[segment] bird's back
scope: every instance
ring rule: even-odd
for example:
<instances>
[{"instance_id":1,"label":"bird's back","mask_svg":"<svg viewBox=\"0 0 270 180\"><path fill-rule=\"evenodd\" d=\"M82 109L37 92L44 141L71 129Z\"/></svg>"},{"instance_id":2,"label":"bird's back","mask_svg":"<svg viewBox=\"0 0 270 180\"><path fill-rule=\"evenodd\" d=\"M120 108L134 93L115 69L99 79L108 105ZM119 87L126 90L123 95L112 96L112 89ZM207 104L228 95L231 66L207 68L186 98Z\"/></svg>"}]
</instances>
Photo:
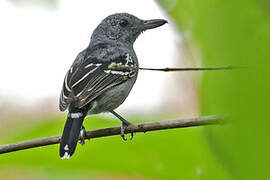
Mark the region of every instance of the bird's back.
<instances>
[{"instance_id":1,"label":"bird's back","mask_svg":"<svg viewBox=\"0 0 270 180\"><path fill-rule=\"evenodd\" d=\"M66 76L63 87L62 94L60 97L60 109L64 110L72 103L81 108L82 107L88 105L95 107L94 109L92 108L93 113L98 113L110 110L113 107L117 108L127 97L137 78L138 66L138 61L135 53L132 47L131 48L120 44L112 45L101 43L87 48L78 55ZM131 67L133 69L128 69L127 67ZM106 96L102 98L103 95L107 95ZM107 107L105 105L107 101ZM108 105L113 104L115 105Z\"/></svg>"}]
</instances>

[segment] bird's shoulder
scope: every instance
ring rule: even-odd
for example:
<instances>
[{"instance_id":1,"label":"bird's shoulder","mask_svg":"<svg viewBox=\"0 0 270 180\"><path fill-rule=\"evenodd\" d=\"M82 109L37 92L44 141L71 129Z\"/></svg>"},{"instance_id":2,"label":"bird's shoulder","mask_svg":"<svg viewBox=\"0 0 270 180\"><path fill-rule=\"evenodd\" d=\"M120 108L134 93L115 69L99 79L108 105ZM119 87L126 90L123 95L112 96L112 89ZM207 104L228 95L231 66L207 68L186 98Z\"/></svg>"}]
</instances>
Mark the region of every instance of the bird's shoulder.
<instances>
[{"instance_id":1,"label":"bird's shoulder","mask_svg":"<svg viewBox=\"0 0 270 180\"><path fill-rule=\"evenodd\" d=\"M111 72L112 69L112 73L120 73L120 70L121 71L125 72L129 71L133 71L138 69L138 62L137 58L133 49L128 48L115 45L114 46L106 44L98 44L96 45L86 49L79 53L77 57L71 67L71 69L80 69L78 70L86 69L86 67L92 67L93 69L95 65L99 66L99 68L104 70L105 74L107 72ZM89 68L87 69L90 70ZM126 74L128 73L123 73Z\"/></svg>"}]
</instances>

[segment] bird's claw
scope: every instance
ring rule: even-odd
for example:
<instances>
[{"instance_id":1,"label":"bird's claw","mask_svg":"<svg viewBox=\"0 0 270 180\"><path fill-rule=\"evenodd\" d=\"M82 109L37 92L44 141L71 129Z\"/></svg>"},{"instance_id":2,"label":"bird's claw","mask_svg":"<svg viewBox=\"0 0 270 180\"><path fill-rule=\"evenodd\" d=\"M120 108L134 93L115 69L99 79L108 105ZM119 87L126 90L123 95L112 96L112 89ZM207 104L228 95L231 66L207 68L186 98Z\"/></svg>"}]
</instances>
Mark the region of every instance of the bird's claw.
<instances>
[{"instance_id":1,"label":"bird's claw","mask_svg":"<svg viewBox=\"0 0 270 180\"><path fill-rule=\"evenodd\" d=\"M121 131L121 136L124 141L127 141L127 138L125 138L125 131L128 126L132 124L127 121L126 122L122 122ZM132 140L134 135L133 131L131 134L130 140Z\"/></svg>"},{"instance_id":2,"label":"bird's claw","mask_svg":"<svg viewBox=\"0 0 270 180\"><path fill-rule=\"evenodd\" d=\"M132 140L134 136L134 133L132 131L131 135L130 140Z\"/></svg>"},{"instance_id":3,"label":"bird's claw","mask_svg":"<svg viewBox=\"0 0 270 180\"><path fill-rule=\"evenodd\" d=\"M78 142L83 146L85 143L86 130L84 126L82 126L80 131L79 140Z\"/></svg>"}]
</instances>

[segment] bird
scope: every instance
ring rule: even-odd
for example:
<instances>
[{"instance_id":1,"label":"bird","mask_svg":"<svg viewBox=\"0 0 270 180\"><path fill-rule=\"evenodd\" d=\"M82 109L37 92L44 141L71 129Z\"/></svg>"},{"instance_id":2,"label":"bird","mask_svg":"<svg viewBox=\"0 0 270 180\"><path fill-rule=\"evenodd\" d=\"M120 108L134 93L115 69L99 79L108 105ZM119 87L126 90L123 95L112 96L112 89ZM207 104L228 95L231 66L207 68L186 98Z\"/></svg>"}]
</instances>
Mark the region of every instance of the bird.
<instances>
[{"instance_id":1,"label":"bird","mask_svg":"<svg viewBox=\"0 0 270 180\"><path fill-rule=\"evenodd\" d=\"M139 63L133 47L134 42L141 33L147 30L159 27L167 23L167 21L163 19L142 20L135 16L128 13L116 13L104 18L92 33L89 45L84 50L79 53L67 72L65 76L59 100L59 107L60 111L69 110L60 142L60 149L59 154L62 159L69 159L74 153L78 142L83 145L86 131L83 122L86 116L96 114L109 112L122 121L121 130L121 136L125 141L125 130L131 123L125 119L115 111L125 100L129 94L133 86L136 81L139 69ZM131 133L131 140L134 134Z\"/></svg>"}]
</instances>

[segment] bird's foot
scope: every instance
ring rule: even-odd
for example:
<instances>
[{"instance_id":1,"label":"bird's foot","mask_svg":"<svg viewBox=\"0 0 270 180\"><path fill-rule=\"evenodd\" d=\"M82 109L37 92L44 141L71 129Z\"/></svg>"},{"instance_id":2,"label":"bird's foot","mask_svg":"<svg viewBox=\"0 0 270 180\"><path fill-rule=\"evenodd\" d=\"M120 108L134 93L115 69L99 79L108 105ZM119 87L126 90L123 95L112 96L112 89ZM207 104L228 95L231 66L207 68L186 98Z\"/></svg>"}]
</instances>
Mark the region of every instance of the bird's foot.
<instances>
[{"instance_id":1,"label":"bird's foot","mask_svg":"<svg viewBox=\"0 0 270 180\"><path fill-rule=\"evenodd\" d=\"M78 142L83 146L85 143L86 130L84 126L82 126L80 130L79 141Z\"/></svg>"},{"instance_id":2,"label":"bird's foot","mask_svg":"<svg viewBox=\"0 0 270 180\"><path fill-rule=\"evenodd\" d=\"M132 124L132 123L129 122L125 120L126 121L122 121L121 132L121 136L124 141L128 140L125 138L125 131L128 126ZM132 140L134 135L133 131L131 134L130 140Z\"/></svg>"},{"instance_id":3,"label":"bird's foot","mask_svg":"<svg viewBox=\"0 0 270 180\"><path fill-rule=\"evenodd\" d=\"M118 118L118 119L122 121L121 130L121 136L124 141L128 140L125 138L125 131L128 126L132 124L133 123L131 123L126 120L121 116L119 114L112 110L113 111L109 111L114 115ZM131 139L132 141L134 134L132 131L130 141Z\"/></svg>"}]
</instances>

